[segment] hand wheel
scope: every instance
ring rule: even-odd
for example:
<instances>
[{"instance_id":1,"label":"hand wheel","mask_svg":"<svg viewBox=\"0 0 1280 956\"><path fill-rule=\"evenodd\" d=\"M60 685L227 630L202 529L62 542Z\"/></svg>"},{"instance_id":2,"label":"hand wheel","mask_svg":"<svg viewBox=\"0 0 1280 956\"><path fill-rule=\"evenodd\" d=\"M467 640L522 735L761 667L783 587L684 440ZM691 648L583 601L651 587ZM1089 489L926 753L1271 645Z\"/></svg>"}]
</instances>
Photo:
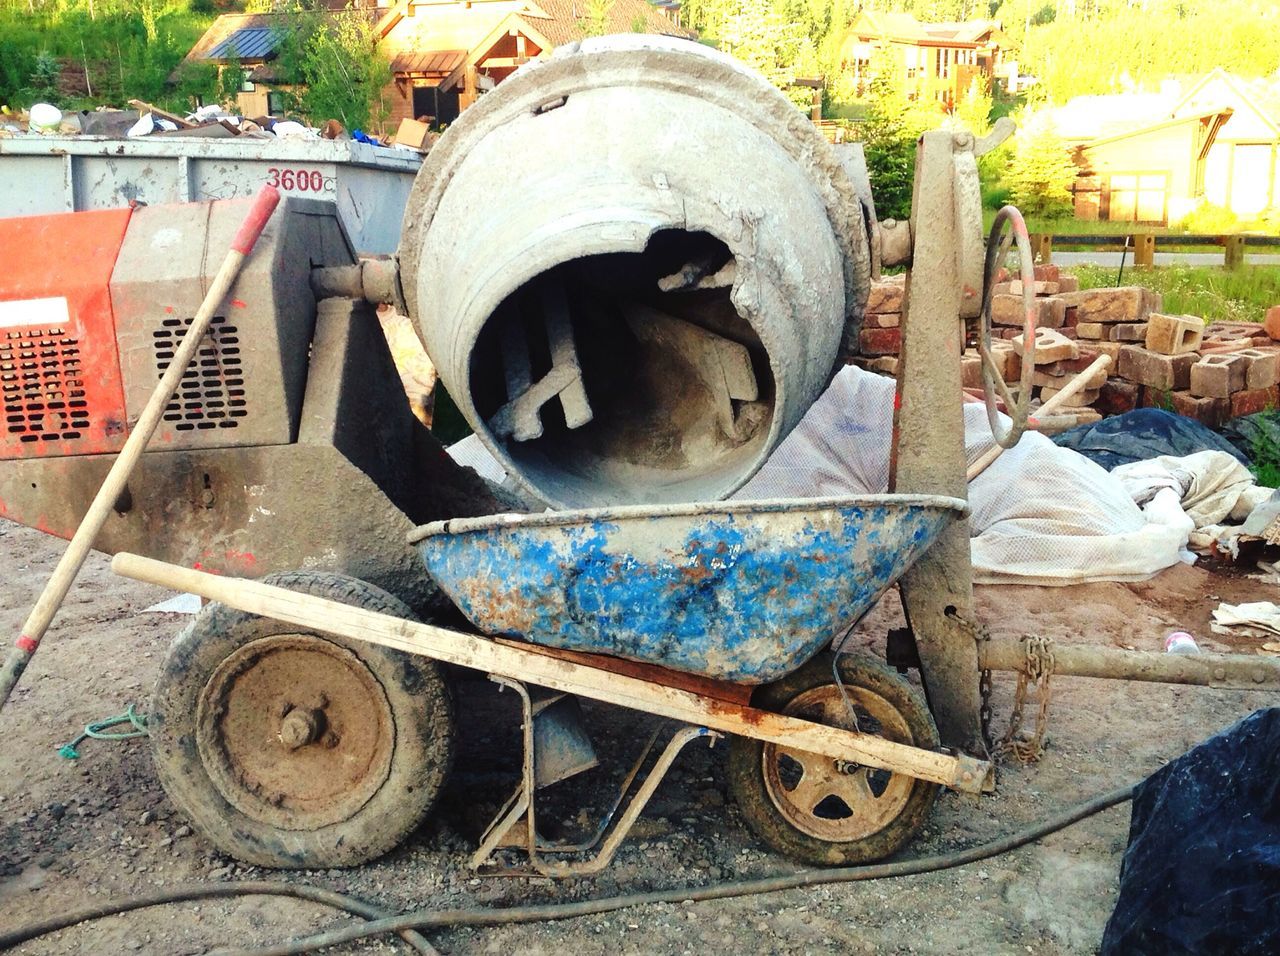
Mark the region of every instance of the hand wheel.
<instances>
[{"instance_id":1,"label":"hand wheel","mask_svg":"<svg viewBox=\"0 0 1280 956\"><path fill-rule=\"evenodd\" d=\"M982 361L982 380L989 423L996 443L1003 448L1010 448L1019 440L1027 425L1034 370L1037 307L1035 299L1033 259L1026 224L1020 211L1012 205L1006 205L998 211L991 227L986 246L981 317L977 344ZM1019 395L1015 402L991 354L991 301L998 274L1003 269L1010 247L1015 241L1018 249L1024 311L1023 350ZM997 396L1003 401L1011 423L1008 429L1002 424L996 404ZM1004 228L1007 223L1010 231L1006 234Z\"/></svg>"}]
</instances>

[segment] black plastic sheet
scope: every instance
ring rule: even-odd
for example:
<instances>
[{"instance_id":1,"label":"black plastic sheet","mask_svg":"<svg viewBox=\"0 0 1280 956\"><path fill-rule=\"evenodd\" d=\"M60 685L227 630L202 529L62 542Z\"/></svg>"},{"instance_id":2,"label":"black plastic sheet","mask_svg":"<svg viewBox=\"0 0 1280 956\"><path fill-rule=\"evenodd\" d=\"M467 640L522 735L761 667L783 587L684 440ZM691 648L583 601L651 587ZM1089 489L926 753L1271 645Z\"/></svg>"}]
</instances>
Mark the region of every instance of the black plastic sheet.
<instances>
[{"instance_id":1,"label":"black plastic sheet","mask_svg":"<svg viewBox=\"0 0 1280 956\"><path fill-rule=\"evenodd\" d=\"M1083 454L1107 470L1121 465L1166 455L1180 457L1207 450L1225 451L1245 465L1250 462L1236 447L1212 430L1195 420L1157 408L1143 408L1107 418L1093 424L1078 426L1052 437L1055 443Z\"/></svg>"},{"instance_id":2,"label":"black plastic sheet","mask_svg":"<svg viewBox=\"0 0 1280 956\"><path fill-rule=\"evenodd\" d=\"M1259 456L1274 459L1280 456L1280 414L1274 411L1265 411L1251 415L1233 419L1223 427L1222 434L1238 451L1252 461Z\"/></svg>"},{"instance_id":3,"label":"black plastic sheet","mask_svg":"<svg viewBox=\"0 0 1280 956\"><path fill-rule=\"evenodd\" d=\"M1133 802L1129 841L1122 865L1119 898L1105 931L1102 956L1147 954L1280 954L1280 756L1280 707L1258 711L1162 768L1139 785Z\"/></svg>"}]
</instances>

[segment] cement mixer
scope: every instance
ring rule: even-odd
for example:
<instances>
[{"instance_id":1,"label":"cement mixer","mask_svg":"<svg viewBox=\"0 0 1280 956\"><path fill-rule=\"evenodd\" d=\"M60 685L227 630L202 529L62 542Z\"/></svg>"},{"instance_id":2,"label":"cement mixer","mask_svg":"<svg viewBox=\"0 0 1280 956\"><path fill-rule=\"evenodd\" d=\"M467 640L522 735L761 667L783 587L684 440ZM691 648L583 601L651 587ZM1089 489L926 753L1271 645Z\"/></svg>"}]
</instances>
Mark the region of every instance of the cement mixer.
<instances>
[{"instance_id":1,"label":"cement mixer","mask_svg":"<svg viewBox=\"0 0 1280 956\"><path fill-rule=\"evenodd\" d=\"M832 149L775 87L737 62L706 47L637 35L586 43L512 79L464 113L429 156L410 196L399 258L404 299L450 393L472 426L511 474L540 499L558 507L723 499L748 479L805 412L832 376L841 341L855 342L870 279L868 241L854 183Z\"/></svg>"},{"instance_id":2,"label":"cement mixer","mask_svg":"<svg viewBox=\"0 0 1280 956\"><path fill-rule=\"evenodd\" d=\"M833 149L774 87L717 52L678 40L622 35L585 41L518 72L466 112L434 147L414 186L396 259L358 260L332 204L290 197L268 222L95 541L119 573L212 600L174 640L150 707L153 758L166 792L209 842L255 865L318 868L359 864L392 848L430 813L449 774L457 731L450 691L460 671L490 677L521 701L522 771L471 859L477 869L565 876L596 872L609 861L684 746L729 737L729 786L751 828L771 847L812 864L855 863L895 853L921 829L941 786L972 794L993 786L983 670L1046 671L1019 642L988 640L973 610L959 357L967 338L989 353L991 286L1004 251L1018 244L1030 342L1035 338L1030 246L1017 210L1002 211L984 249L976 157L996 141L941 129L920 137L911 223L878 224L856 148ZM75 530L156 380L168 372L214 266L249 204L236 200L0 221L10 272L0 292L0 515L67 538ZM796 424L856 342L870 272L893 262L908 266L889 494L854 498L725 503ZM552 841L538 831L538 793L597 764L577 697L668 717L678 729L641 750L611 809L591 831ZM406 310L468 424L516 482L501 488L456 465L410 411L373 309L379 303ZM1261 661L1060 649L1057 672L1244 686L1280 679L1280 669ZM889 642L894 663L833 653L833 642L896 583L910 627ZM1025 399L996 384L1010 416L996 435L1011 444L1028 422ZM918 667L925 694L897 672Z\"/></svg>"}]
</instances>

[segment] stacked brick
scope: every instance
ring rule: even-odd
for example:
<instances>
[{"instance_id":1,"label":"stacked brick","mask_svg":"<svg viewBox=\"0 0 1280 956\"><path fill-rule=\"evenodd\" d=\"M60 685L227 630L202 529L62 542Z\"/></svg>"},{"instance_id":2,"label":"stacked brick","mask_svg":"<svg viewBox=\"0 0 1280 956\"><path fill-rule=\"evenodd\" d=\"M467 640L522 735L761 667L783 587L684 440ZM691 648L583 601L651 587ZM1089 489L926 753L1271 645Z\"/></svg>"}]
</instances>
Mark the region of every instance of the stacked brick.
<instances>
[{"instance_id":1,"label":"stacked brick","mask_svg":"<svg viewBox=\"0 0 1280 956\"><path fill-rule=\"evenodd\" d=\"M1280 406L1280 305L1270 310L1263 324L1240 322L1206 323L1199 317L1163 313L1160 294L1140 286L1080 290L1077 279L1052 265L1035 266L1035 306L1038 319L1032 406L1047 401L1103 353L1113 360L1104 374L1094 376L1059 414L1074 414L1080 424L1141 407L1164 407L1215 428L1232 418ZM860 342L862 355L852 361L867 369L895 375L900 351L903 276L873 282ZM994 286L992 301L993 358L1006 383L1019 383L1022 370L1023 299L1021 281L1008 279ZM962 356L963 385L970 390L982 388L982 361L971 349Z\"/></svg>"}]
</instances>

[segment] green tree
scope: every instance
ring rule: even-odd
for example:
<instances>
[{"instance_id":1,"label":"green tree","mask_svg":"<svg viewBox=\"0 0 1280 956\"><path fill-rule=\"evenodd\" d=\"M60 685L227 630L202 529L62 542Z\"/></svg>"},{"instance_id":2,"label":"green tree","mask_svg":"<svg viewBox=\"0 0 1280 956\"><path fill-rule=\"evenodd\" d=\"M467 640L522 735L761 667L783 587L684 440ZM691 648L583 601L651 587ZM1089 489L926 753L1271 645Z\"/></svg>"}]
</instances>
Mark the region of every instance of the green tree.
<instances>
[{"instance_id":1,"label":"green tree","mask_svg":"<svg viewBox=\"0 0 1280 956\"><path fill-rule=\"evenodd\" d=\"M577 18L577 24L587 37L601 36L610 32L609 23L609 16L614 4L612 0L586 0L583 15Z\"/></svg>"},{"instance_id":2,"label":"green tree","mask_svg":"<svg viewBox=\"0 0 1280 956\"><path fill-rule=\"evenodd\" d=\"M230 49L231 54L224 63L218 68L216 90L218 101L225 108L235 111L238 96L244 84L245 78L245 71L239 58L235 53L234 49Z\"/></svg>"},{"instance_id":3,"label":"green tree","mask_svg":"<svg viewBox=\"0 0 1280 956\"><path fill-rule=\"evenodd\" d=\"M1031 117L1016 139L1015 150L1004 177L1005 185L1009 188L1012 201L1026 214L1044 217L1067 215L1072 211L1071 187L1076 177L1078 170L1065 143L1045 117Z\"/></svg>"},{"instance_id":4,"label":"green tree","mask_svg":"<svg viewBox=\"0 0 1280 956\"><path fill-rule=\"evenodd\" d=\"M57 84L61 74L61 68L56 58L48 50L41 50L35 58L26 91L31 102L48 102L56 105L61 100Z\"/></svg>"},{"instance_id":5,"label":"green tree","mask_svg":"<svg viewBox=\"0 0 1280 956\"><path fill-rule=\"evenodd\" d=\"M797 88L793 85L796 77L816 71L817 59L813 44L799 23L789 21L766 0L741 0L738 11L725 21L721 47L751 68L755 69L783 91L800 108L808 110L812 95L808 88Z\"/></svg>"},{"instance_id":6,"label":"green tree","mask_svg":"<svg viewBox=\"0 0 1280 956\"><path fill-rule=\"evenodd\" d=\"M899 86L899 65L892 50L884 47L873 55L869 69L872 77L865 119L859 125L858 133L864 147L869 176L878 216L885 218L906 219L909 215L912 196L917 139L924 131L939 126L943 117L930 106L909 99L906 91Z\"/></svg>"},{"instance_id":7,"label":"green tree","mask_svg":"<svg viewBox=\"0 0 1280 956\"><path fill-rule=\"evenodd\" d=\"M377 47L373 26L368 18L353 10L320 18L304 41L300 62L301 77L306 87L301 97L302 112L316 125L332 117L349 129L364 128L386 116L380 93L393 80L389 62Z\"/></svg>"}]
</instances>

